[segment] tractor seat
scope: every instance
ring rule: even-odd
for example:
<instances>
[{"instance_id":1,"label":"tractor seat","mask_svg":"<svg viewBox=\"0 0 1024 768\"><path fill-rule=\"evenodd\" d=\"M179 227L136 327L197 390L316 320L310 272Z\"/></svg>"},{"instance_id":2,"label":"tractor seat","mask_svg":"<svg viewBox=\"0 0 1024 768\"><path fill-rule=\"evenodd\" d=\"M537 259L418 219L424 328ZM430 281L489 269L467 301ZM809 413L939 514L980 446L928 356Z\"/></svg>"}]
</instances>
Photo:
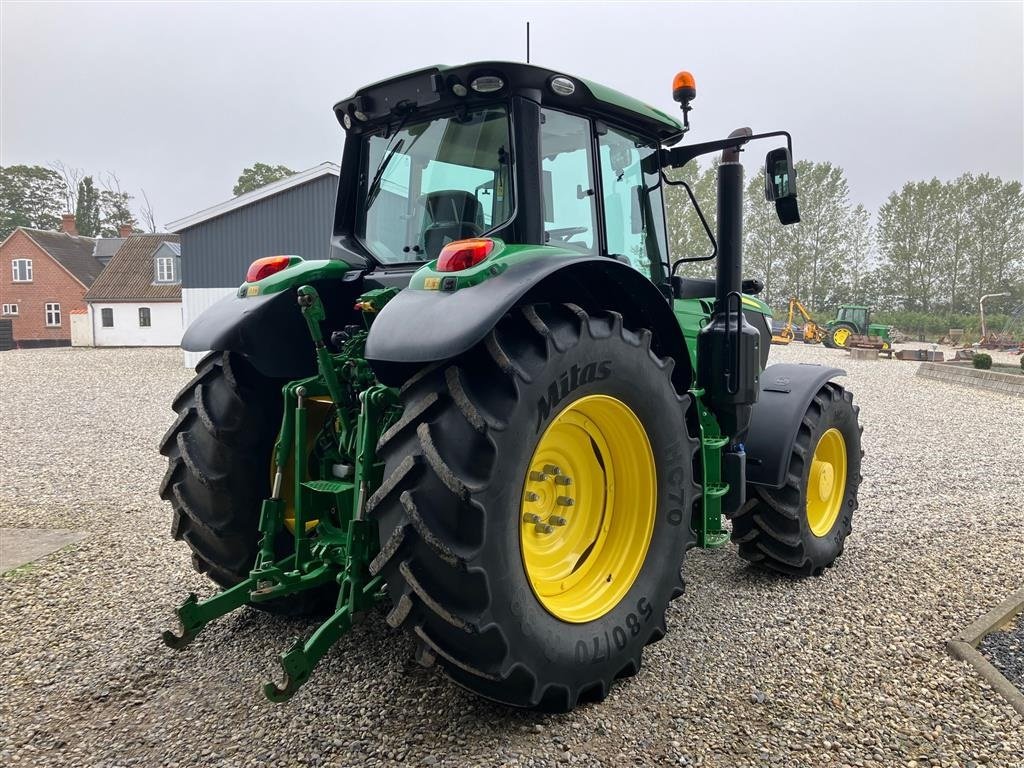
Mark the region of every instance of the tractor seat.
<instances>
[{"instance_id":1,"label":"tractor seat","mask_svg":"<svg viewBox=\"0 0 1024 768\"><path fill-rule=\"evenodd\" d=\"M715 294L715 279L688 278L677 275L673 275L671 279L672 289L674 297L678 299L713 298ZM741 289L744 294L755 295L761 292L764 287L763 281L756 279L744 279L741 285Z\"/></svg>"},{"instance_id":2,"label":"tractor seat","mask_svg":"<svg viewBox=\"0 0 1024 768\"><path fill-rule=\"evenodd\" d=\"M425 214L422 240L427 259L435 259L445 244L457 240L478 236L484 231L483 210L479 201L473 193L461 190L442 190L426 194L422 198Z\"/></svg>"}]
</instances>

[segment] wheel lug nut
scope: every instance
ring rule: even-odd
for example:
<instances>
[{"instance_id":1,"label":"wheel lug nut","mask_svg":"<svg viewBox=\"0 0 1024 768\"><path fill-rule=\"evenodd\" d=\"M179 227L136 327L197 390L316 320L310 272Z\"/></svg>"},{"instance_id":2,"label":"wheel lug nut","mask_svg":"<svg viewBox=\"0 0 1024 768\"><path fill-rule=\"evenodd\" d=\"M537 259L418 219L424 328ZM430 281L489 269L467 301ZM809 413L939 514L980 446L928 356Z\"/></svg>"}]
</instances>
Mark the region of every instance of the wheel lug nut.
<instances>
[{"instance_id":1,"label":"wheel lug nut","mask_svg":"<svg viewBox=\"0 0 1024 768\"><path fill-rule=\"evenodd\" d=\"M548 519L548 523L553 526L564 526L567 522L566 518L559 516L555 515L551 515Z\"/></svg>"},{"instance_id":2,"label":"wheel lug nut","mask_svg":"<svg viewBox=\"0 0 1024 768\"><path fill-rule=\"evenodd\" d=\"M541 519L540 519L539 515L532 513L527 513L523 515L523 521L526 523L540 523Z\"/></svg>"},{"instance_id":3,"label":"wheel lug nut","mask_svg":"<svg viewBox=\"0 0 1024 768\"><path fill-rule=\"evenodd\" d=\"M561 470L558 466L551 464L546 464L543 468L544 472L551 475L557 476L561 474Z\"/></svg>"},{"instance_id":4,"label":"wheel lug nut","mask_svg":"<svg viewBox=\"0 0 1024 768\"><path fill-rule=\"evenodd\" d=\"M529 474L529 478L531 481L540 482L546 481L548 479L548 475L544 472L538 471L531 471Z\"/></svg>"},{"instance_id":5,"label":"wheel lug nut","mask_svg":"<svg viewBox=\"0 0 1024 768\"><path fill-rule=\"evenodd\" d=\"M551 525L544 523L537 523L535 527L537 532L543 534L548 534L553 533L554 529Z\"/></svg>"},{"instance_id":6,"label":"wheel lug nut","mask_svg":"<svg viewBox=\"0 0 1024 768\"><path fill-rule=\"evenodd\" d=\"M572 484L572 480L569 476L559 475L554 478L555 483L558 485L568 486Z\"/></svg>"},{"instance_id":7,"label":"wheel lug nut","mask_svg":"<svg viewBox=\"0 0 1024 768\"><path fill-rule=\"evenodd\" d=\"M573 506L575 502L572 498L564 496L560 496L556 498L556 504L562 506L568 507Z\"/></svg>"},{"instance_id":8,"label":"wheel lug nut","mask_svg":"<svg viewBox=\"0 0 1024 768\"><path fill-rule=\"evenodd\" d=\"M527 491L524 495L525 500L529 502L535 502L539 500L539 495L536 493L531 491Z\"/></svg>"}]
</instances>

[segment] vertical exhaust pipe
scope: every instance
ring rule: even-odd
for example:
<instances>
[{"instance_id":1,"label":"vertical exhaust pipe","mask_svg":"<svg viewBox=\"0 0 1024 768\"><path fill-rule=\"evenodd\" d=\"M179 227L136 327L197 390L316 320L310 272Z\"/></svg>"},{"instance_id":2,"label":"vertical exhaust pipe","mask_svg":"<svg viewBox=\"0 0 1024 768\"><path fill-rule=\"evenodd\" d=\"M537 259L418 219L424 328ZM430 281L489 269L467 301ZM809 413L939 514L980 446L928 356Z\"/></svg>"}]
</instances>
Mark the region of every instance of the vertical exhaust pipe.
<instances>
[{"instance_id":1,"label":"vertical exhaust pipe","mask_svg":"<svg viewBox=\"0 0 1024 768\"><path fill-rule=\"evenodd\" d=\"M743 167L740 162L740 151L738 147L730 147L723 151L718 171L717 186L717 223L718 261L716 277L716 312L726 305L728 294L741 292L742 272ZM753 134L750 128L740 128L730 133L729 138L749 137Z\"/></svg>"},{"instance_id":2,"label":"vertical exhaust pipe","mask_svg":"<svg viewBox=\"0 0 1024 768\"><path fill-rule=\"evenodd\" d=\"M717 223L718 255L715 304L711 319L698 336L698 384L705 392L705 399L716 416L723 434L735 444L742 442L749 424L752 406L759 394L760 352L760 332L744 320L741 288L742 282L742 264L743 168L739 161L739 147L730 147L723 151L717 179ZM729 138L739 138L753 135L749 127L732 131Z\"/></svg>"}]
</instances>

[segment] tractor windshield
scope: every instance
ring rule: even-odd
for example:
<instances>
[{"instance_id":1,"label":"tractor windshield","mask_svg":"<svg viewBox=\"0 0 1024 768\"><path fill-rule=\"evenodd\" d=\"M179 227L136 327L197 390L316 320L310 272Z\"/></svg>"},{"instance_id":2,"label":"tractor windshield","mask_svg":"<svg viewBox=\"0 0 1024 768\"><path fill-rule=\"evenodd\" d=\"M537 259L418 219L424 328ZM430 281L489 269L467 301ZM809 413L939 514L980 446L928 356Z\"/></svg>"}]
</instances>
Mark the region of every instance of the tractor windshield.
<instances>
[{"instance_id":1,"label":"tractor windshield","mask_svg":"<svg viewBox=\"0 0 1024 768\"><path fill-rule=\"evenodd\" d=\"M401 125L395 132L364 137L359 216L356 233L365 247L382 263L396 263L436 259L442 247L450 241L479 236L507 224L512 214L509 118L505 106L493 106L460 115Z\"/></svg>"}]
</instances>

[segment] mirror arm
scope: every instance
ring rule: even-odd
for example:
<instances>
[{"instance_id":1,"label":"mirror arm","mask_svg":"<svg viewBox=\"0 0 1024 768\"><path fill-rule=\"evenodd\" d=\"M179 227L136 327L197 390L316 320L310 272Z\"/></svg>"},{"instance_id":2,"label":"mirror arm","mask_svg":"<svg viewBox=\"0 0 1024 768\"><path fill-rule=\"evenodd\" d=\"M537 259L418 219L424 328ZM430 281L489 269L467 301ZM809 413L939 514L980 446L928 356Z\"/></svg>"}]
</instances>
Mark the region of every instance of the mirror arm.
<instances>
[{"instance_id":1,"label":"mirror arm","mask_svg":"<svg viewBox=\"0 0 1024 768\"><path fill-rule=\"evenodd\" d=\"M699 156L722 150L736 149L741 147L750 141L779 136L785 137L788 149L792 155L792 142L791 135L786 131L774 131L765 133L734 137L661 150L661 161L662 167L679 168L685 165L693 159Z\"/></svg>"},{"instance_id":2,"label":"mirror arm","mask_svg":"<svg viewBox=\"0 0 1024 768\"><path fill-rule=\"evenodd\" d=\"M662 170L661 176L664 183L673 186L681 186L686 190L687 194L712 245L712 251L708 256L698 257L683 257L671 263L671 275L675 274L679 266L686 263L709 261L715 258L718 252L718 245L715 237L689 184L683 180L675 181L669 179Z\"/></svg>"}]
</instances>

